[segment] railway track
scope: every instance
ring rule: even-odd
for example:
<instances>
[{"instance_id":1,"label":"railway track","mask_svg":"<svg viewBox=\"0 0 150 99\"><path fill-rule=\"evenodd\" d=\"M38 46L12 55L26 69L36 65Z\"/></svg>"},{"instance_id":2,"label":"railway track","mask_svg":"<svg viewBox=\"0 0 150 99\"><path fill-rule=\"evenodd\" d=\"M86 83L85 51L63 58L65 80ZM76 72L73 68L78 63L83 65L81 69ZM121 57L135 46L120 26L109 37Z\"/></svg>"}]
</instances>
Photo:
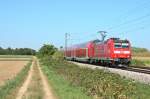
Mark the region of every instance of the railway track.
<instances>
[{"instance_id":1,"label":"railway track","mask_svg":"<svg viewBox=\"0 0 150 99\"><path fill-rule=\"evenodd\" d=\"M129 67L125 68L122 70L126 70L135 72L147 74L150 74L150 68L146 68L138 67Z\"/></svg>"},{"instance_id":2,"label":"railway track","mask_svg":"<svg viewBox=\"0 0 150 99\"><path fill-rule=\"evenodd\" d=\"M144 73L144 74L150 74L150 67L143 67L142 66L140 67L140 66L137 67L136 66L131 66L131 67L118 67L118 69L121 69L121 70L133 71L133 72ZM94 65L99 66L99 65L95 64ZM112 68L112 67L108 67L108 68ZM114 68L114 67L113 68Z\"/></svg>"},{"instance_id":3,"label":"railway track","mask_svg":"<svg viewBox=\"0 0 150 99\"><path fill-rule=\"evenodd\" d=\"M129 71L138 72L139 73L150 74L150 67L141 67L143 66L139 67L134 66L130 67L122 67L124 68L121 67L115 68L118 69ZM92 64L90 65L100 66L102 65L96 64ZM109 68L113 68L115 67L102 66L105 67ZM90 63L86 63L80 62L78 63L88 64Z\"/></svg>"}]
</instances>

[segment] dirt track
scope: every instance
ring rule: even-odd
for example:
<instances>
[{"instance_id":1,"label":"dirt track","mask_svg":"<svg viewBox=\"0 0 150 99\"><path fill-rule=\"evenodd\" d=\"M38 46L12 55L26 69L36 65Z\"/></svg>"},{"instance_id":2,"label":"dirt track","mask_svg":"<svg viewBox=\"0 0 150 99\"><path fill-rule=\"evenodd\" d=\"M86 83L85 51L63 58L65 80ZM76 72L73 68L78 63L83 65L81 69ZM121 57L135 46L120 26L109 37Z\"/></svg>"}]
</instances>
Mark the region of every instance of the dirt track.
<instances>
[{"instance_id":1,"label":"dirt track","mask_svg":"<svg viewBox=\"0 0 150 99\"><path fill-rule=\"evenodd\" d=\"M50 86L48 84L48 80L47 79L41 70L39 65L39 61L37 61L37 65L39 70L40 76L42 80L43 87L45 94L44 99L54 99L54 95L52 93Z\"/></svg>"},{"instance_id":2,"label":"dirt track","mask_svg":"<svg viewBox=\"0 0 150 99\"><path fill-rule=\"evenodd\" d=\"M41 70L37 58L34 57L34 59L30 70L27 78L18 92L17 95L16 99L38 99L36 98L41 99L55 99L55 97L52 92L47 80L45 76Z\"/></svg>"}]
</instances>

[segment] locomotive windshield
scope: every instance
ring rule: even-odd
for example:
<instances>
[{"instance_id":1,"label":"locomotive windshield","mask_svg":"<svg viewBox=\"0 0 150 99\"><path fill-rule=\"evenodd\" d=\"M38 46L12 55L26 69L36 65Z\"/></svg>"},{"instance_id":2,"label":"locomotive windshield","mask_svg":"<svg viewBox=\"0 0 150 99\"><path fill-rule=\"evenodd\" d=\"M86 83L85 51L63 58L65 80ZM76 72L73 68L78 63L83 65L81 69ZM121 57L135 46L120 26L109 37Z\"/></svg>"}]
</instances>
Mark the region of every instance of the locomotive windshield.
<instances>
[{"instance_id":1,"label":"locomotive windshield","mask_svg":"<svg viewBox=\"0 0 150 99\"><path fill-rule=\"evenodd\" d=\"M114 43L114 47L117 48L129 48L129 44L127 43Z\"/></svg>"},{"instance_id":2,"label":"locomotive windshield","mask_svg":"<svg viewBox=\"0 0 150 99\"><path fill-rule=\"evenodd\" d=\"M122 43L122 48L128 48L129 46L129 44L127 43Z\"/></svg>"}]
</instances>

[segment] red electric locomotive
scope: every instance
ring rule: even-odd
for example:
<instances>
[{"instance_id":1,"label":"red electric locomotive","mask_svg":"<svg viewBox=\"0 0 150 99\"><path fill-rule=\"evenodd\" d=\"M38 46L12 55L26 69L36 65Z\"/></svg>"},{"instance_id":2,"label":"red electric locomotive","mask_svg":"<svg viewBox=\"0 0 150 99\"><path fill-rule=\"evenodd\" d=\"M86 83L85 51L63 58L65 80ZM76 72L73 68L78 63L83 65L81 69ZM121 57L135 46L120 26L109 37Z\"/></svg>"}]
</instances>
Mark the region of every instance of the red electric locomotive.
<instances>
[{"instance_id":1,"label":"red electric locomotive","mask_svg":"<svg viewBox=\"0 0 150 99\"><path fill-rule=\"evenodd\" d=\"M131 46L129 41L127 40L121 40L118 38L110 38L105 41L101 41L97 39L97 40L90 41L86 43L75 45L68 48L67 49L65 52L65 58L68 59L78 61L82 61L92 63L99 63L101 65L118 66L128 66L130 64L131 58Z\"/></svg>"}]
</instances>

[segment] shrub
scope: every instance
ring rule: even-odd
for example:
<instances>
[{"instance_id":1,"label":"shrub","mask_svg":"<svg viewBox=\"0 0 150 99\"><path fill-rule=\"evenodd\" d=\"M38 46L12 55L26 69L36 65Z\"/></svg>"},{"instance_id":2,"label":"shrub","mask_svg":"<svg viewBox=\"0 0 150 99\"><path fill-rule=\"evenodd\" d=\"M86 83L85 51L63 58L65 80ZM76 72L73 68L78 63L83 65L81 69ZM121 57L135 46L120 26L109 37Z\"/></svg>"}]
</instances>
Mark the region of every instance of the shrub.
<instances>
[{"instance_id":1,"label":"shrub","mask_svg":"<svg viewBox=\"0 0 150 99\"><path fill-rule=\"evenodd\" d=\"M63 52L59 51L56 51L52 57L55 61L63 61L64 60L64 56Z\"/></svg>"},{"instance_id":2,"label":"shrub","mask_svg":"<svg viewBox=\"0 0 150 99\"><path fill-rule=\"evenodd\" d=\"M131 66L145 66L145 63L142 61L135 59L134 58L131 62Z\"/></svg>"},{"instance_id":3,"label":"shrub","mask_svg":"<svg viewBox=\"0 0 150 99\"><path fill-rule=\"evenodd\" d=\"M40 50L38 52L38 57L44 57L51 56L57 51L57 47L56 49L53 45L45 44L40 48Z\"/></svg>"}]
</instances>

